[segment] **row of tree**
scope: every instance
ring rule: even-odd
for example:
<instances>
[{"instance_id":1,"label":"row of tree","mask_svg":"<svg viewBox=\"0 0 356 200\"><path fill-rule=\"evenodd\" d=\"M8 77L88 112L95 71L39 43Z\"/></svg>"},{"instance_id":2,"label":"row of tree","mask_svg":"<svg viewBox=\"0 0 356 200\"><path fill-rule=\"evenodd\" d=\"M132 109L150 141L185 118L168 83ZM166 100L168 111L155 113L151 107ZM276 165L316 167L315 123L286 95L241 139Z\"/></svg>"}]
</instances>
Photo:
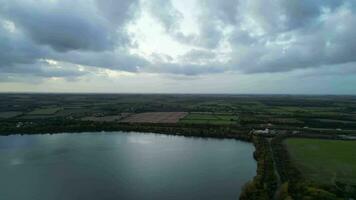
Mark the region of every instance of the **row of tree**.
<instances>
[{"instance_id":1,"label":"row of tree","mask_svg":"<svg viewBox=\"0 0 356 200\"><path fill-rule=\"evenodd\" d=\"M243 128L236 126L211 125L191 124L161 124L139 123L128 123L106 122L94 122L75 120L55 119L57 120L36 120L21 122L21 126L17 126L18 122L0 122L0 135L19 134L38 134L70 132L87 132L110 131L129 131L144 132L163 133L173 135L195 136L202 137L232 138L248 141L251 141L251 137L248 133L248 129Z\"/></svg>"},{"instance_id":2,"label":"row of tree","mask_svg":"<svg viewBox=\"0 0 356 200\"><path fill-rule=\"evenodd\" d=\"M267 139L262 137L254 136L253 141L256 149L254 153L254 156L257 161L257 174L252 181L248 182L243 188L242 192L240 196L240 200L260 200L273 199L275 192L277 188L277 181L276 177L274 173L274 168L272 155L270 150L269 143Z\"/></svg>"}]
</instances>

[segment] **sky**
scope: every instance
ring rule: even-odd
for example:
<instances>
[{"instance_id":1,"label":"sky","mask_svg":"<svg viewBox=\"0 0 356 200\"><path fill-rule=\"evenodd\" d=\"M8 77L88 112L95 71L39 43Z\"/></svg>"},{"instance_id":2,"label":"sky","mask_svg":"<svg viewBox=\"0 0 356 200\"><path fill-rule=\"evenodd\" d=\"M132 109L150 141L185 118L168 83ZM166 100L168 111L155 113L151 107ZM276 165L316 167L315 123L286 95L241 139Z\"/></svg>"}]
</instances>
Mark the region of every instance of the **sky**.
<instances>
[{"instance_id":1,"label":"sky","mask_svg":"<svg viewBox=\"0 0 356 200\"><path fill-rule=\"evenodd\" d=\"M356 94L356 0L194 0L8 0L0 0L0 92L52 92L139 93L190 93L277 94Z\"/></svg>"}]
</instances>

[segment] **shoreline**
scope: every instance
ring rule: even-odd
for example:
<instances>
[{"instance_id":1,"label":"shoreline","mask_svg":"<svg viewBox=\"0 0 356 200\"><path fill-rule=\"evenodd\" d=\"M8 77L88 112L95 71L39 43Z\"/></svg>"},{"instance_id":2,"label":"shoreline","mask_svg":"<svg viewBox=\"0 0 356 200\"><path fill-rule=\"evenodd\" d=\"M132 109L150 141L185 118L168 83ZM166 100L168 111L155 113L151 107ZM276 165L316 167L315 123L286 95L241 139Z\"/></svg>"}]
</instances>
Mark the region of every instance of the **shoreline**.
<instances>
[{"instance_id":1,"label":"shoreline","mask_svg":"<svg viewBox=\"0 0 356 200\"><path fill-rule=\"evenodd\" d=\"M241 190L240 194L239 199L244 199L240 197L245 193L246 193L245 188L246 184L257 181L256 177L261 176L259 172L263 171L259 168L264 167L259 164L259 157L256 156L257 152L264 151L256 148L260 148L256 143L253 137L249 132L221 133L222 130L218 128L216 129L201 129L203 128L195 129L180 128L174 127L175 131L171 131L172 127L168 127L152 126L147 127L140 125L142 126L130 127L131 128L125 127L124 129L108 130L84 130L84 128L80 131L69 131L71 130L63 131L48 131L46 132L43 128L42 132L32 133L26 133L25 131L15 130L10 133L0 133L0 136L21 135L19 136L28 135L44 135L61 134L65 133L70 134L96 133L100 134L101 132L108 133L121 131L129 134L131 133L154 134L158 134L175 136L192 137L196 138L227 139L232 139L237 140L242 142L251 143L254 147L253 158L256 162L256 175L249 181L245 183Z\"/></svg>"}]
</instances>

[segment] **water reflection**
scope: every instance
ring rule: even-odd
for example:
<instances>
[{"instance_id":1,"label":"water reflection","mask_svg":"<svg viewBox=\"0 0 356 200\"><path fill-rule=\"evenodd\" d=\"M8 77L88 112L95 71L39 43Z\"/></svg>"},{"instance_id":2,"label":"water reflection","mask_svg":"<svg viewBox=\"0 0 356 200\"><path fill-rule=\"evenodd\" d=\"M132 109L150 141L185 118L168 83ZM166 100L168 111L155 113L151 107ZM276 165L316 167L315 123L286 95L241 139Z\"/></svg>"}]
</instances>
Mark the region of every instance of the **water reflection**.
<instances>
[{"instance_id":1,"label":"water reflection","mask_svg":"<svg viewBox=\"0 0 356 200\"><path fill-rule=\"evenodd\" d=\"M239 194L241 186L255 176L256 164L252 156L254 149L251 144L234 140L222 140L151 134L129 133L116 132L112 133L61 134L51 135L13 136L0 137L0 199L8 200L25 199L32 200L64 199L68 200L81 199L129 199L235 199Z\"/></svg>"}]
</instances>

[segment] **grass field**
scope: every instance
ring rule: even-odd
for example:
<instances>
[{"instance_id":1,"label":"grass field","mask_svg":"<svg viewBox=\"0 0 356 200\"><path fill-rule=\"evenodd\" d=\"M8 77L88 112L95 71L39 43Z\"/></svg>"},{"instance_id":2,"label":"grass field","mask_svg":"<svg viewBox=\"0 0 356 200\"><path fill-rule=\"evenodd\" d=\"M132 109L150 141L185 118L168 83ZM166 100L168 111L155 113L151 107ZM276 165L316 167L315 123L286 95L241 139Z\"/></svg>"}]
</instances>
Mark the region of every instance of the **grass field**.
<instances>
[{"instance_id":1,"label":"grass field","mask_svg":"<svg viewBox=\"0 0 356 200\"><path fill-rule=\"evenodd\" d=\"M0 119L5 119L12 118L18 116L22 114L22 112L10 111L6 112L0 112Z\"/></svg>"},{"instance_id":2,"label":"grass field","mask_svg":"<svg viewBox=\"0 0 356 200\"><path fill-rule=\"evenodd\" d=\"M319 139L287 139L285 143L293 161L306 177L320 184L334 184L336 181L352 185L356 185L356 141L327 140Z\"/></svg>"},{"instance_id":3,"label":"grass field","mask_svg":"<svg viewBox=\"0 0 356 200\"><path fill-rule=\"evenodd\" d=\"M40 108L36 109L29 113L27 114L34 115L52 115L59 111L60 110L62 109L58 107L54 107L52 108Z\"/></svg>"},{"instance_id":4,"label":"grass field","mask_svg":"<svg viewBox=\"0 0 356 200\"><path fill-rule=\"evenodd\" d=\"M230 114L216 113L191 113L179 121L181 123L200 124L235 124L238 122L238 118L237 115Z\"/></svg>"},{"instance_id":5,"label":"grass field","mask_svg":"<svg viewBox=\"0 0 356 200\"><path fill-rule=\"evenodd\" d=\"M117 122L122 119L127 117L132 114L130 113L121 113L117 115L107 116L96 117L94 116L90 116L82 118L81 120L85 121L102 122Z\"/></svg>"}]
</instances>

